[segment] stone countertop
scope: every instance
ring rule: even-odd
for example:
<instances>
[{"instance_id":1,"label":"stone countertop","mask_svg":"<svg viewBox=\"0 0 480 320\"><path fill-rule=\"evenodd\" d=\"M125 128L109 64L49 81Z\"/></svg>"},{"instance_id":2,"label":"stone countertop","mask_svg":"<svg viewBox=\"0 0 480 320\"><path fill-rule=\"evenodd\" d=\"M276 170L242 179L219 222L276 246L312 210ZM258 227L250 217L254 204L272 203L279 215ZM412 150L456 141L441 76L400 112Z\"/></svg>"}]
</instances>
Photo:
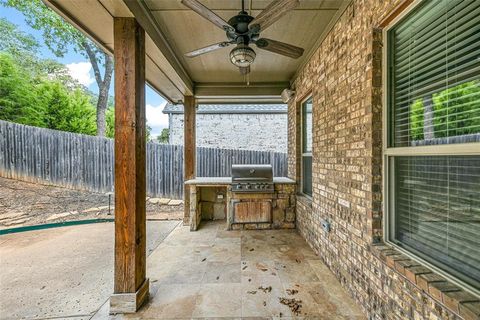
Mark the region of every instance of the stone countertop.
<instances>
[{"instance_id":1,"label":"stone countertop","mask_svg":"<svg viewBox=\"0 0 480 320\"><path fill-rule=\"evenodd\" d=\"M197 178L189 180L186 181L185 184L190 185L228 185L232 183L232 178L230 177L197 177ZM294 184L297 183L293 180L289 178L285 177L274 177L272 181L276 184Z\"/></svg>"}]
</instances>

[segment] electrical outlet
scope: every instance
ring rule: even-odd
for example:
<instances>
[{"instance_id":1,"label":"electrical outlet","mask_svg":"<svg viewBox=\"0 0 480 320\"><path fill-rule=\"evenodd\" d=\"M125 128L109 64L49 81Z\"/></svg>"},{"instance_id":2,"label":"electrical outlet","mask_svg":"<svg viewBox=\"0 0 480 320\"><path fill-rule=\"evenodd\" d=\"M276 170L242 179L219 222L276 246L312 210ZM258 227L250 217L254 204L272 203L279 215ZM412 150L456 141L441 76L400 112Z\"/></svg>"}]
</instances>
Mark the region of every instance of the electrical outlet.
<instances>
[{"instance_id":1,"label":"electrical outlet","mask_svg":"<svg viewBox=\"0 0 480 320\"><path fill-rule=\"evenodd\" d=\"M322 218L321 222L322 228L326 233L330 232L330 224L327 220L323 220Z\"/></svg>"}]
</instances>

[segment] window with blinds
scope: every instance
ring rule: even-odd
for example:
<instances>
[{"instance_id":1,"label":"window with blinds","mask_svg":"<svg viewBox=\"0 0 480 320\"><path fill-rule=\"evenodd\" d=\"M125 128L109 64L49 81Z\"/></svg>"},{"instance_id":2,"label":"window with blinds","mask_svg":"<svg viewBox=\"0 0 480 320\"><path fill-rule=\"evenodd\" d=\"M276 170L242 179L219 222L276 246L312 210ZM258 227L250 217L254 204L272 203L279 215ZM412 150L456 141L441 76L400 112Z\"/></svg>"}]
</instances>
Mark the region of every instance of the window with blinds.
<instances>
[{"instance_id":1,"label":"window with blinds","mask_svg":"<svg viewBox=\"0 0 480 320\"><path fill-rule=\"evenodd\" d=\"M385 151L388 176L388 240L434 266L447 275L457 279L467 287L480 291L480 0L424 0L387 31L387 127L388 139Z\"/></svg>"},{"instance_id":2,"label":"window with blinds","mask_svg":"<svg viewBox=\"0 0 480 320\"><path fill-rule=\"evenodd\" d=\"M312 196L312 137L313 133L312 112L312 98L310 98L302 104L302 193L307 195Z\"/></svg>"},{"instance_id":3,"label":"window with blinds","mask_svg":"<svg viewBox=\"0 0 480 320\"><path fill-rule=\"evenodd\" d=\"M432 0L425 2L405 19L388 32L389 56L390 104L394 106L390 113L392 124L390 146L400 147L456 143L480 142L480 1L472 0Z\"/></svg>"},{"instance_id":4,"label":"window with blinds","mask_svg":"<svg viewBox=\"0 0 480 320\"><path fill-rule=\"evenodd\" d=\"M453 274L468 281L471 277L472 284L480 282L480 157L474 156L444 156L440 157L418 156L395 158L395 222L394 239L396 243L419 254L428 260L433 259L444 266Z\"/></svg>"}]
</instances>

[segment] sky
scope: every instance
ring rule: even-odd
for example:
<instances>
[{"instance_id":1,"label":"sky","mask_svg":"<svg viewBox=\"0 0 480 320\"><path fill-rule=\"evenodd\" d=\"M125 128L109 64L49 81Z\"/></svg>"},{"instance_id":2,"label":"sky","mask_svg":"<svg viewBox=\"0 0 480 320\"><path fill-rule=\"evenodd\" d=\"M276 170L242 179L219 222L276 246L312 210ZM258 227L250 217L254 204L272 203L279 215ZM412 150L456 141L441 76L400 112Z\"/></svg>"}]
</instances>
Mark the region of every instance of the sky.
<instances>
[{"instance_id":1,"label":"sky","mask_svg":"<svg viewBox=\"0 0 480 320\"><path fill-rule=\"evenodd\" d=\"M95 80L92 67L88 59L81 54L74 51L72 46L64 57L60 58L56 57L46 46L41 32L34 29L28 26L22 13L14 9L0 6L0 18L5 18L9 21L17 25L22 32L33 35L42 46L41 47L38 56L41 58L48 58L56 60L66 65L71 76L85 86L94 93L98 93L98 87ZM166 103L165 100L147 85L146 88L146 111L147 125L152 128L151 135L154 137L160 134L163 128L168 128L168 115L163 114L162 111ZM113 80L110 90L110 95L114 95L113 84Z\"/></svg>"}]
</instances>

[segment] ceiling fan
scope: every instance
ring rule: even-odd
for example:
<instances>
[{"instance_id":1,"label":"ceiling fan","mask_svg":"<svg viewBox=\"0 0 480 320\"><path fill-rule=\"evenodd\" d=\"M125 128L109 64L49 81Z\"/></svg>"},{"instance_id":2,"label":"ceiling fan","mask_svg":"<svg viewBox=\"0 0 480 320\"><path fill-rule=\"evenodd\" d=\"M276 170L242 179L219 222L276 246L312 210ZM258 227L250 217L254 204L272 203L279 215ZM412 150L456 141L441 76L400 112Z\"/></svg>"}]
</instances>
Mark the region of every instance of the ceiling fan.
<instances>
[{"instance_id":1,"label":"ceiling fan","mask_svg":"<svg viewBox=\"0 0 480 320\"><path fill-rule=\"evenodd\" d=\"M181 3L186 6L225 31L228 40L192 51L184 55L190 58L195 57L232 45L237 45L229 54L230 60L233 64L239 68L241 74L246 75L250 72L250 65L255 61L256 53L249 45L254 44L261 49L296 59L303 55L304 49L293 45L270 39L264 38L260 38L260 33L266 29L288 12L300 4L300 0L274 0L259 14L254 18L245 11L244 0L240 0L242 8L238 15L234 16L227 22L215 13L206 7L197 0L182 0Z\"/></svg>"}]
</instances>

